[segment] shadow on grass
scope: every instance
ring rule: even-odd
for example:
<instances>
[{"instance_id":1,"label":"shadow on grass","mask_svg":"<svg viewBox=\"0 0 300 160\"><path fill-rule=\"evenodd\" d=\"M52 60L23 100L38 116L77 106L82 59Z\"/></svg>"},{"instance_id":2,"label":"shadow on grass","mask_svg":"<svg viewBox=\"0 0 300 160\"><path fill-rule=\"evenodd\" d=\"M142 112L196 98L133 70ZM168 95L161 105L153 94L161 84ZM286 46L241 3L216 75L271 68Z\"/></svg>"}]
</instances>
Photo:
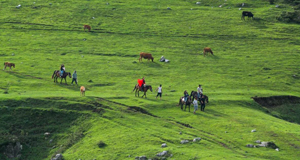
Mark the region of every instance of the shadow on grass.
<instances>
[{"instance_id":1,"label":"shadow on grass","mask_svg":"<svg viewBox=\"0 0 300 160\"><path fill-rule=\"evenodd\" d=\"M27 78L36 79L44 79L40 77L37 77L29 75L30 73L29 74L25 74L13 71L4 71L7 73L21 79Z\"/></svg>"},{"instance_id":2,"label":"shadow on grass","mask_svg":"<svg viewBox=\"0 0 300 160\"><path fill-rule=\"evenodd\" d=\"M275 117L291 122L300 124L300 120L299 116L300 110L300 97L292 96L272 96L270 97L253 97L253 100L260 105L261 108L265 109L265 112L270 114L274 116Z\"/></svg>"}]
</instances>

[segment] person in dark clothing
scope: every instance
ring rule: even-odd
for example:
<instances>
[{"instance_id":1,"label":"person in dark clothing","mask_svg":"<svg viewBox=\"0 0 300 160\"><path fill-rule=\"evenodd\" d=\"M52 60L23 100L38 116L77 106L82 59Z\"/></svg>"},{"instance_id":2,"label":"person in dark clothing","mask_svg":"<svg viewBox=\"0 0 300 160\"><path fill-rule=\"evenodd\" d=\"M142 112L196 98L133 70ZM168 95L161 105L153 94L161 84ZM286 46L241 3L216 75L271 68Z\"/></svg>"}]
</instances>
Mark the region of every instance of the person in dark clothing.
<instances>
[{"instance_id":1,"label":"person in dark clothing","mask_svg":"<svg viewBox=\"0 0 300 160\"><path fill-rule=\"evenodd\" d=\"M141 88L142 91L144 91L145 79L144 77L142 78L143 82Z\"/></svg>"},{"instance_id":2,"label":"person in dark clothing","mask_svg":"<svg viewBox=\"0 0 300 160\"><path fill-rule=\"evenodd\" d=\"M200 97L201 110L202 111L204 111L205 107L205 98L203 94L201 98Z\"/></svg>"},{"instance_id":3,"label":"person in dark clothing","mask_svg":"<svg viewBox=\"0 0 300 160\"><path fill-rule=\"evenodd\" d=\"M73 78L71 83L73 86L73 82L75 82L78 86L77 81L77 74L75 70L72 76Z\"/></svg>"},{"instance_id":4,"label":"person in dark clothing","mask_svg":"<svg viewBox=\"0 0 300 160\"><path fill-rule=\"evenodd\" d=\"M185 102L186 102L189 95L187 91L185 89L184 94L184 98Z\"/></svg>"}]
</instances>

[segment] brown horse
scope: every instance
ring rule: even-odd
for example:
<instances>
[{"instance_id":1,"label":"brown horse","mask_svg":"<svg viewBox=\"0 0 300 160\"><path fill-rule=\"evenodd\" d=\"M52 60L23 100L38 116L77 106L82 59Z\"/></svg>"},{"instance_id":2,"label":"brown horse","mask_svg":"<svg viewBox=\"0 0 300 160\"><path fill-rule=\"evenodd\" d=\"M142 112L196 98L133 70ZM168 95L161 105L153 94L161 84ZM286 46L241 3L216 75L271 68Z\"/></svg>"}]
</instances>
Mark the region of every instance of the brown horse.
<instances>
[{"instance_id":1,"label":"brown horse","mask_svg":"<svg viewBox=\"0 0 300 160\"><path fill-rule=\"evenodd\" d=\"M139 98L139 91L144 92L144 95L141 97L145 96L146 99L146 93L149 88L152 93L152 89L151 85L147 85L145 86L143 91L142 91L140 86L138 84L136 85L135 86L133 90L134 91L135 89L135 97L137 93Z\"/></svg>"},{"instance_id":2,"label":"brown horse","mask_svg":"<svg viewBox=\"0 0 300 160\"><path fill-rule=\"evenodd\" d=\"M206 52L210 52L213 56L213 50L212 52L211 48L207 47L205 47L203 51L204 56L208 53Z\"/></svg>"},{"instance_id":3,"label":"brown horse","mask_svg":"<svg viewBox=\"0 0 300 160\"><path fill-rule=\"evenodd\" d=\"M190 95L191 95L192 99L193 102L195 98L198 97L198 93L196 91L192 91ZM207 100L209 100L208 96L204 95L204 96L206 103L210 102ZM199 99L198 100L199 102Z\"/></svg>"},{"instance_id":4,"label":"brown horse","mask_svg":"<svg viewBox=\"0 0 300 160\"><path fill-rule=\"evenodd\" d=\"M65 79L65 83L67 84L66 78L68 75L70 79L71 77L71 73L69 72L64 72L62 76L60 76L60 71L59 70L55 70L52 76L52 80L54 77L54 82L57 82L57 78L60 77L61 78L61 82L62 84L62 80Z\"/></svg>"},{"instance_id":5,"label":"brown horse","mask_svg":"<svg viewBox=\"0 0 300 160\"><path fill-rule=\"evenodd\" d=\"M85 88L86 87L82 86L80 88L80 94L81 96L85 96Z\"/></svg>"},{"instance_id":6,"label":"brown horse","mask_svg":"<svg viewBox=\"0 0 300 160\"><path fill-rule=\"evenodd\" d=\"M185 111L187 106L189 107L189 113L190 111L190 106L192 102L190 95L189 97L188 95L187 100L185 103L184 98L185 97L180 97L179 102L178 106L179 105L180 105L182 110L183 110L183 105L185 105Z\"/></svg>"},{"instance_id":7,"label":"brown horse","mask_svg":"<svg viewBox=\"0 0 300 160\"><path fill-rule=\"evenodd\" d=\"M91 30L91 26L88 25L84 25L83 27L85 32L85 29L88 29L89 32Z\"/></svg>"},{"instance_id":8,"label":"brown horse","mask_svg":"<svg viewBox=\"0 0 300 160\"><path fill-rule=\"evenodd\" d=\"M4 62L4 66L3 70L7 68L5 67L9 67L11 70L12 65L15 69L15 64L13 63L8 62Z\"/></svg>"}]
</instances>

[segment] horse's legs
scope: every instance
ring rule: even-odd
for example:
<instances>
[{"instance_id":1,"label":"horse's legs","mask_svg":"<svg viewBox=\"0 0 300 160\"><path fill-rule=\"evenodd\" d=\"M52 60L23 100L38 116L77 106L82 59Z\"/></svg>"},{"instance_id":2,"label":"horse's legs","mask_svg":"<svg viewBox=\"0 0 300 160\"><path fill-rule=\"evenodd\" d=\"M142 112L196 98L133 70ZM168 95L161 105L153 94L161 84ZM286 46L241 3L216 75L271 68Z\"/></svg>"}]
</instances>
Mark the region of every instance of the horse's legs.
<instances>
[{"instance_id":1,"label":"horse's legs","mask_svg":"<svg viewBox=\"0 0 300 160\"><path fill-rule=\"evenodd\" d=\"M64 78L65 80L66 85L67 83L66 78Z\"/></svg>"}]
</instances>

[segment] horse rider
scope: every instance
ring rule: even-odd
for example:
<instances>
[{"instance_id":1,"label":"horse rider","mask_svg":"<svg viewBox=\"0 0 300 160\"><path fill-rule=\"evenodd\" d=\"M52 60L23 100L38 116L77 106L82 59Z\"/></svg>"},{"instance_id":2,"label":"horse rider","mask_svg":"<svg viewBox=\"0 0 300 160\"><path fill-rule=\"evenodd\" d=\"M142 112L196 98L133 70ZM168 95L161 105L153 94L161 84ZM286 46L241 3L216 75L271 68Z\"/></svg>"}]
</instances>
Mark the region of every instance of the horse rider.
<instances>
[{"instance_id":1,"label":"horse rider","mask_svg":"<svg viewBox=\"0 0 300 160\"><path fill-rule=\"evenodd\" d=\"M189 95L187 91L185 89L184 94L184 101L186 102Z\"/></svg>"},{"instance_id":2,"label":"horse rider","mask_svg":"<svg viewBox=\"0 0 300 160\"><path fill-rule=\"evenodd\" d=\"M60 76L62 77L65 70L65 67L63 63L60 68Z\"/></svg>"},{"instance_id":3,"label":"horse rider","mask_svg":"<svg viewBox=\"0 0 300 160\"><path fill-rule=\"evenodd\" d=\"M141 90L144 91L144 88L146 84L145 83L145 78L144 77L142 78L143 82L141 86Z\"/></svg>"},{"instance_id":4,"label":"horse rider","mask_svg":"<svg viewBox=\"0 0 300 160\"><path fill-rule=\"evenodd\" d=\"M203 90L200 84L199 87L197 89L198 99L200 99L201 98L203 94Z\"/></svg>"}]
</instances>

